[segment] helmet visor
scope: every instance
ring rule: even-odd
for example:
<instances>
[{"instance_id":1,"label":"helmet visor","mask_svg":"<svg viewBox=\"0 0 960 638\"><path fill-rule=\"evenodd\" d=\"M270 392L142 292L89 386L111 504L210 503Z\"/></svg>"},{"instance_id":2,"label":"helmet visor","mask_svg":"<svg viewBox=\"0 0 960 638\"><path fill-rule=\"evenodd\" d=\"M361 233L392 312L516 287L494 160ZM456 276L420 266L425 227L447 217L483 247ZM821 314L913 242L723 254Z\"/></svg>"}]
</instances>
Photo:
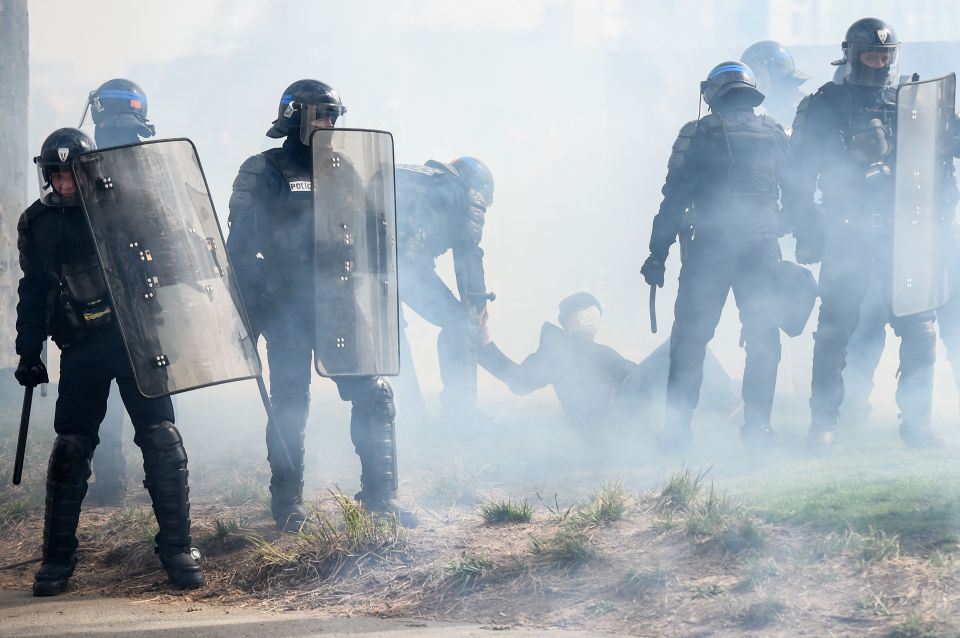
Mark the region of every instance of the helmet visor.
<instances>
[{"instance_id":1,"label":"helmet visor","mask_svg":"<svg viewBox=\"0 0 960 638\"><path fill-rule=\"evenodd\" d=\"M50 206L62 206L66 207L78 205L79 199L75 177L69 164L38 162L37 167L40 195L40 199L43 204Z\"/></svg>"},{"instance_id":2,"label":"helmet visor","mask_svg":"<svg viewBox=\"0 0 960 638\"><path fill-rule=\"evenodd\" d=\"M338 119L343 113L344 109L340 106L332 104L300 104L298 108L300 112L300 140L305 145L309 145L311 133L315 130L334 127Z\"/></svg>"},{"instance_id":3,"label":"helmet visor","mask_svg":"<svg viewBox=\"0 0 960 638\"><path fill-rule=\"evenodd\" d=\"M886 86L896 79L899 66L899 44L887 45L851 46L848 55L848 61L850 68L850 72L846 79L848 83L867 86Z\"/></svg>"}]
</instances>

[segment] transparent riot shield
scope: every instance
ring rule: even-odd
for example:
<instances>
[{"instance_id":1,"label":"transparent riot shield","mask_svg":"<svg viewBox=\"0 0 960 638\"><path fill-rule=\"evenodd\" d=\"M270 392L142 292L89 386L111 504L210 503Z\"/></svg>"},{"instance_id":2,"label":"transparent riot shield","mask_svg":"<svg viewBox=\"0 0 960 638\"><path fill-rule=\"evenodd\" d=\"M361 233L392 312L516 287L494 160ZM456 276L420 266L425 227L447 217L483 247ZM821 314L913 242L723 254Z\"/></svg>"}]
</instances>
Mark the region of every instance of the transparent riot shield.
<instances>
[{"instance_id":1,"label":"transparent riot shield","mask_svg":"<svg viewBox=\"0 0 960 638\"><path fill-rule=\"evenodd\" d=\"M397 375L399 371L399 305L397 279L396 226L393 147L392 137L388 132L354 129L319 129L312 134L311 147L313 168L312 185L315 221L315 365L319 374L326 376L371 375Z\"/></svg>"},{"instance_id":2,"label":"transparent riot shield","mask_svg":"<svg viewBox=\"0 0 960 638\"><path fill-rule=\"evenodd\" d=\"M196 151L189 139L163 140L107 149L80 156L73 165L81 200L95 241L116 320L122 333L140 393L152 398L225 382L258 377L260 364L253 341L247 331L237 289L226 256L223 238Z\"/></svg>"},{"instance_id":3,"label":"transparent riot shield","mask_svg":"<svg viewBox=\"0 0 960 638\"><path fill-rule=\"evenodd\" d=\"M946 302L948 295L946 242L951 236L953 210L949 210L949 190L953 176L952 148L954 132L955 74L943 78L900 85L897 96L896 177L891 300L893 312L897 317L932 310Z\"/></svg>"}]
</instances>

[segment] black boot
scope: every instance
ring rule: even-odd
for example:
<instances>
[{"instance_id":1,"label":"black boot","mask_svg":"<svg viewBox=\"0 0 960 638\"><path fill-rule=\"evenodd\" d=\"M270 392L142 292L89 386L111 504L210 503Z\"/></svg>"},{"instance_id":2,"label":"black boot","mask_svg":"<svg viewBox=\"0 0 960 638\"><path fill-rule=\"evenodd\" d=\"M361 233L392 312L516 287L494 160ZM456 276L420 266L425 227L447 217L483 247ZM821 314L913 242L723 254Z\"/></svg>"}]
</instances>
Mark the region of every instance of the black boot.
<instances>
[{"instance_id":1,"label":"black boot","mask_svg":"<svg viewBox=\"0 0 960 638\"><path fill-rule=\"evenodd\" d=\"M402 506L397 499L397 470L395 424L395 413L392 390L383 378L371 378L364 392L353 398L353 407L351 417L351 436L361 463L361 491L354 496L368 512L395 516L399 525L409 528L417 527L419 521L415 513L408 508Z\"/></svg>"},{"instance_id":2,"label":"black boot","mask_svg":"<svg viewBox=\"0 0 960 638\"><path fill-rule=\"evenodd\" d=\"M937 449L945 447L942 439L933 427L929 423L921 425L915 424L904 420L901 415L899 429L899 433L902 440L910 449Z\"/></svg>"},{"instance_id":3,"label":"black boot","mask_svg":"<svg viewBox=\"0 0 960 638\"><path fill-rule=\"evenodd\" d=\"M91 474L90 463L94 447L93 443L87 438L75 435L61 435L55 440L48 467L41 566L36 575L33 590L33 596L50 596L65 592L77 562L75 554L78 543L76 534L82 502L87 490L87 482Z\"/></svg>"},{"instance_id":4,"label":"black boot","mask_svg":"<svg viewBox=\"0 0 960 638\"><path fill-rule=\"evenodd\" d=\"M273 397L273 418L268 424L266 438L271 475L270 489L271 495L271 512L278 528L284 532L295 533L300 532L309 514L303 504L304 433L309 402L309 398L304 396L295 397Z\"/></svg>"},{"instance_id":5,"label":"black boot","mask_svg":"<svg viewBox=\"0 0 960 638\"><path fill-rule=\"evenodd\" d=\"M745 424L740 431L740 439L745 448L754 451L761 451L773 449L779 440L779 436L777 434L768 423L754 423L750 424Z\"/></svg>"},{"instance_id":6,"label":"black boot","mask_svg":"<svg viewBox=\"0 0 960 638\"><path fill-rule=\"evenodd\" d=\"M824 454L828 452L835 446L837 437L837 430L836 419L820 419L814 418L807 435L807 447L810 452L816 454Z\"/></svg>"},{"instance_id":7,"label":"black boot","mask_svg":"<svg viewBox=\"0 0 960 638\"><path fill-rule=\"evenodd\" d=\"M200 553L191 547L187 458L180 434L172 423L165 421L158 424L148 426L137 432L135 442L143 451L145 476L144 485L150 494L159 529L155 538L156 546L155 550L173 585L181 589L199 588L205 584L201 568L197 561Z\"/></svg>"}]
</instances>

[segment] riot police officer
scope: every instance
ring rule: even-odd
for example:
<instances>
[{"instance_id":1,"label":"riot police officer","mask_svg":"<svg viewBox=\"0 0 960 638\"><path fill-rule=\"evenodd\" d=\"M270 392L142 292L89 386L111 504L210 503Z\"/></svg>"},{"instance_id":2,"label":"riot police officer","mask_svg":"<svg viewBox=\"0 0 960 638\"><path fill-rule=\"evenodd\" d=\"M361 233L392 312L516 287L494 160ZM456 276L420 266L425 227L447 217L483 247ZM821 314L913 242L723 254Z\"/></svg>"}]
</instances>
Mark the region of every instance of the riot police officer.
<instances>
[{"instance_id":1,"label":"riot police officer","mask_svg":"<svg viewBox=\"0 0 960 638\"><path fill-rule=\"evenodd\" d=\"M148 98L139 85L127 79L115 78L105 82L89 94L81 127L89 111L95 124L94 138L98 149L137 143L156 134L155 126L148 121ZM99 430L100 443L94 458L93 469L96 481L91 485L90 497L96 504L113 505L122 503L126 492L126 463L122 451L123 414L122 405L115 394L111 393L106 416Z\"/></svg>"},{"instance_id":2,"label":"riot police officer","mask_svg":"<svg viewBox=\"0 0 960 638\"><path fill-rule=\"evenodd\" d=\"M755 74L758 89L765 97L762 108L779 122L789 122L793 119L797 106L806 94L799 88L811 77L797 69L791 52L780 43L772 40L765 40L754 43L743 52L741 59Z\"/></svg>"},{"instance_id":3,"label":"riot police officer","mask_svg":"<svg viewBox=\"0 0 960 638\"><path fill-rule=\"evenodd\" d=\"M48 136L35 160L40 178L41 197L24 212L18 223L18 245L23 276L18 289L16 350L21 360L15 374L20 385L33 386L47 382L47 372L40 358L42 343L49 334L61 349L59 392L54 420L56 436L47 473L42 563L33 586L34 596L50 596L64 591L75 568L79 514L91 472L91 459L99 441L98 429L105 413L111 381L116 380L125 406L136 431L135 442L143 452L145 483L151 497L159 528L155 549L173 584L182 588L199 587L205 581L191 550L187 458L169 397L146 399L138 391L131 366L114 314L91 232L79 203L77 184L69 165L76 156L94 149L93 141L78 129L59 129Z\"/></svg>"},{"instance_id":4,"label":"riot police officer","mask_svg":"<svg viewBox=\"0 0 960 638\"><path fill-rule=\"evenodd\" d=\"M657 443L666 451L684 451L692 441L690 422L699 398L706 347L714 333L731 287L740 312L746 355L742 392L745 408L740 440L749 445L765 445L775 438L770 421L781 347L773 294L780 255L778 242L779 188L789 149L787 136L776 122L753 111L764 100L750 68L739 62L725 62L715 67L701 84L701 92L712 113L685 125L673 146L660 209L654 220L649 255L641 270L648 284L662 287L668 249L680 237L682 266L670 346L666 422Z\"/></svg>"},{"instance_id":5,"label":"riot police officer","mask_svg":"<svg viewBox=\"0 0 960 638\"><path fill-rule=\"evenodd\" d=\"M874 276L878 282L887 320L900 340L900 362L896 397L900 412L900 436L909 447L928 447L942 444L931 424L933 370L936 340L933 309L897 316L892 312L894 245L895 142L897 129L896 89L891 85L897 78L899 41L892 27L881 20L866 17L851 25L842 46L847 74L842 83L829 82L800 104L793 128L792 143L795 171L784 194L784 205L794 221L798 261L809 263L822 262L819 286L821 302L814 352L809 445L815 449L833 445L844 388L842 375L849 341L860 319L861 305ZM821 195L819 207L813 196L818 189ZM916 261L925 255L912 255L903 257Z\"/></svg>"},{"instance_id":6,"label":"riot police officer","mask_svg":"<svg viewBox=\"0 0 960 638\"><path fill-rule=\"evenodd\" d=\"M481 242L486 210L493 203L494 179L486 164L474 157L459 157L448 164L432 160L423 165L397 165L396 177L400 282L400 295L402 302L429 322L441 328L438 338L438 352L442 384L441 406L446 421L477 420L477 343L479 320L491 295L486 290ZM400 378L403 398L408 398L415 412L422 413L422 402L408 342L403 334L401 348L403 373ZM436 273L436 258L452 250L458 294L454 294Z\"/></svg>"},{"instance_id":7,"label":"riot police officer","mask_svg":"<svg viewBox=\"0 0 960 638\"><path fill-rule=\"evenodd\" d=\"M266 438L271 475L271 509L279 529L298 531L307 515L302 499L305 426L309 410L311 373L316 313L314 293L315 236L310 135L316 128L332 128L346 110L337 92L329 85L305 78L290 85L281 96L277 118L266 134L272 138L286 138L281 146L250 157L241 165L230 202L228 248L254 333L262 333L266 340L273 414L268 423ZM361 463L361 490L356 497L370 511L396 514L403 526L416 525L415 515L397 503L395 413L392 389L384 378L373 376L334 376L341 399L352 402L351 437ZM343 158L331 157L332 164L341 165Z\"/></svg>"}]
</instances>

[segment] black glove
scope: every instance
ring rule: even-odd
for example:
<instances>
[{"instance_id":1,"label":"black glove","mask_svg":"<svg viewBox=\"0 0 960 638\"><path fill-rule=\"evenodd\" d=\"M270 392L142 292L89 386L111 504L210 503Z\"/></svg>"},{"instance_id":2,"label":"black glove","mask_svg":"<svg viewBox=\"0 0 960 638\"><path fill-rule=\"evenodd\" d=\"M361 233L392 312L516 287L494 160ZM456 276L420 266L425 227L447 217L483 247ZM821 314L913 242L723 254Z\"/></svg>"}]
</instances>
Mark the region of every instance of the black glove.
<instances>
[{"instance_id":1,"label":"black glove","mask_svg":"<svg viewBox=\"0 0 960 638\"><path fill-rule=\"evenodd\" d=\"M49 383L48 372L43 362L38 359L29 359L21 358L14 375L19 384L25 387L34 387L41 384Z\"/></svg>"},{"instance_id":2,"label":"black glove","mask_svg":"<svg viewBox=\"0 0 960 638\"><path fill-rule=\"evenodd\" d=\"M664 284L665 268L664 262L652 253L646 260L642 266L640 271L648 285L655 285L662 288Z\"/></svg>"}]
</instances>

